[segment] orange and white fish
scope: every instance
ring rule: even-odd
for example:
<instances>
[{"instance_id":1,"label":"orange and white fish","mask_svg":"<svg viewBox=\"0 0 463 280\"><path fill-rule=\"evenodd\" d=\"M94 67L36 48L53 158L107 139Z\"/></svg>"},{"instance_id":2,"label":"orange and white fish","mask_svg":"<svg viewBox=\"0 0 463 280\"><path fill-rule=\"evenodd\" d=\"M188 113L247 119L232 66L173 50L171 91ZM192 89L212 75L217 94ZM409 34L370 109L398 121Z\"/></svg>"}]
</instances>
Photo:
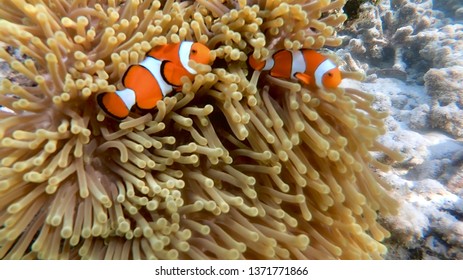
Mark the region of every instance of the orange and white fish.
<instances>
[{"instance_id":1,"label":"orange and white fish","mask_svg":"<svg viewBox=\"0 0 463 280\"><path fill-rule=\"evenodd\" d=\"M258 61L252 55L249 59L249 64L254 70L261 71L269 71L269 74L273 77L300 81L304 84L312 87L333 89L331 88L337 88L342 79L341 73L336 64L330 59L314 50L306 49L296 50L298 51L283 50L277 51L272 57L264 61Z\"/></svg>"},{"instance_id":2,"label":"orange and white fish","mask_svg":"<svg viewBox=\"0 0 463 280\"><path fill-rule=\"evenodd\" d=\"M193 60L198 63L203 64L210 64L209 48L200 43L187 41L179 43L174 43L155 47L148 52L144 60L136 65L132 65L127 69L122 78L122 82L124 89L113 92L106 92L102 93L97 96L97 102L104 112L115 119L121 120L127 117L134 105L143 110L153 109L159 100L163 99L169 93L182 87L181 77L187 76L191 81L197 73L195 70L188 65L189 60Z\"/></svg>"}]
</instances>

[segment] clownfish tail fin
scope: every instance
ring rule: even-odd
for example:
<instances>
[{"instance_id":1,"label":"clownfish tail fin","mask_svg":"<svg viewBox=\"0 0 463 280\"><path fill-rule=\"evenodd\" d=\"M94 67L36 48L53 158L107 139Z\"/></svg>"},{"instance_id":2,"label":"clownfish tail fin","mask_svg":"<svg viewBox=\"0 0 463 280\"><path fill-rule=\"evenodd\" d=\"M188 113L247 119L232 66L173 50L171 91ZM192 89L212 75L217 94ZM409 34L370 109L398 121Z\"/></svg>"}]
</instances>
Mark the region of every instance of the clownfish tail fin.
<instances>
[{"instance_id":1,"label":"clownfish tail fin","mask_svg":"<svg viewBox=\"0 0 463 280\"><path fill-rule=\"evenodd\" d=\"M105 92L97 95L97 102L102 110L108 115L113 118L119 120L123 120L128 116L130 111L127 107L123 99L115 92Z\"/></svg>"},{"instance_id":2,"label":"clownfish tail fin","mask_svg":"<svg viewBox=\"0 0 463 280\"><path fill-rule=\"evenodd\" d=\"M250 55L249 59L248 60L249 66L253 69L257 71L262 71L264 68L266 64L266 61L264 60L259 60L255 59L253 55Z\"/></svg>"}]
</instances>

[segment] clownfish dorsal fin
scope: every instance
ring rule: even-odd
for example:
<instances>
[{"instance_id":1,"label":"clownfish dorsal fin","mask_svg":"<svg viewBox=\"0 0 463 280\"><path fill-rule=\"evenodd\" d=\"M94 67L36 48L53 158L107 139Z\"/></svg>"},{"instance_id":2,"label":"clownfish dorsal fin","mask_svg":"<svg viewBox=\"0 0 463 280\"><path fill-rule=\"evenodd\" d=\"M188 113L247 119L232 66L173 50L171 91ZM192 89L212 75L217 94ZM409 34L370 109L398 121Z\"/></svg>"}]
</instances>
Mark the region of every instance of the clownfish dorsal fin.
<instances>
[{"instance_id":1,"label":"clownfish dorsal fin","mask_svg":"<svg viewBox=\"0 0 463 280\"><path fill-rule=\"evenodd\" d=\"M307 85L310 85L312 80L310 76L304 73L299 72L295 74L295 77L303 83Z\"/></svg>"}]
</instances>

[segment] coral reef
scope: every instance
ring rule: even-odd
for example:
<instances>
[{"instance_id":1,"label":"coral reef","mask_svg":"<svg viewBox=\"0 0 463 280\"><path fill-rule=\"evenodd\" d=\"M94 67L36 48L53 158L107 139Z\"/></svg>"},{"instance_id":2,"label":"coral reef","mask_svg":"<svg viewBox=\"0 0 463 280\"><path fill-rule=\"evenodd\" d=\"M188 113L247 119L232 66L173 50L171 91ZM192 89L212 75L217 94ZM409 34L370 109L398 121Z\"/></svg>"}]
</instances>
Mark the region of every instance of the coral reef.
<instances>
[{"instance_id":1,"label":"coral reef","mask_svg":"<svg viewBox=\"0 0 463 280\"><path fill-rule=\"evenodd\" d=\"M348 0L344 6L343 5L343 10L348 17L348 20L352 20L358 18L359 14L361 11L360 6L365 3L370 2L368 3L378 4L382 1L370 0Z\"/></svg>"},{"instance_id":2,"label":"coral reef","mask_svg":"<svg viewBox=\"0 0 463 280\"><path fill-rule=\"evenodd\" d=\"M394 1L382 1L380 5L364 4L359 20L352 23L344 32L346 38L345 49L337 52L346 59L345 69L358 71L362 71L369 75L367 80L371 81L379 77L388 77L395 78L405 81L414 81L425 84L429 95L433 97L433 101L422 115L422 120L429 119L431 127L439 128L457 137L462 137L461 124L462 113L456 98L448 97L454 95L453 90L458 82L463 62L463 26L446 18L442 11L433 9L433 4L437 9L443 5L432 1L396 0ZM445 7L450 7L456 3L449 3ZM446 89L449 94L443 93Z\"/></svg>"},{"instance_id":3,"label":"coral reef","mask_svg":"<svg viewBox=\"0 0 463 280\"><path fill-rule=\"evenodd\" d=\"M420 56L427 61L432 68L442 68L454 66L463 66L463 53L462 55L463 47L463 24L457 24L449 23L439 28L427 30L425 33L427 33L434 38L421 49L419 51Z\"/></svg>"},{"instance_id":4,"label":"coral reef","mask_svg":"<svg viewBox=\"0 0 463 280\"><path fill-rule=\"evenodd\" d=\"M427 93L432 96L432 106L430 112L431 127L437 127L457 137L463 137L463 110L460 109L463 107L463 90L461 86L463 82L463 66L452 66L452 67L437 69L432 69L427 72L424 77Z\"/></svg>"},{"instance_id":5,"label":"coral reef","mask_svg":"<svg viewBox=\"0 0 463 280\"><path fill-rule=\"evenodd\" d=\"M358 84L349 83L345 85L366 90L376 95L376 100L372 106L380 111L388 110L391 114L385 121L387 133L378 140L384 145L401 152L404 157L404 162L394 164L391 172L381 173L382 177L394 187L394 193L398 198L400 205L398 215L385 218L383 224L391 233L391 238L384 243L388 248L387 259L463 259L462 232L463 180L463 144L460 140L449 137L437 129L431 127L432 122L429 116L429 112L435 97L428 96L424 86L388 78L378 78L375 82ZM380 160L385 161L382 154L374 154ZM444 84L455 81L448 76Z\"/></svg>"},{"instance_id":6,"label":"coral reef","mask_svg":"<svg viewBox=\"0 0 463 280\"><path fill-rule=\"evenodd\" d=\"M389 227L393 228L392 233L395 243L401 244L401 247L390 246L393 248L389 253L390 258L415 259L463 259L463 223L459 217L463 214L460 195L458 196L448 191L445 186L434 180L430 179L426 179L415 182L405 180L401 183L407 185L407 191L402 192L405 202L401 205L400 215L395 219L388 219ZM399 181L394 181L394 183L399 183Z\"/></svg>"},{"instance_id":7,"label":"coral reef","mask_svg":"<svg viewBox=\"0 0 463 280\"><path fill-rule=\"evenodd\" d=\"M419 79L432 65L423 54L424 59L416 55L416 51L424 49L426 45L436 39L436 33L429 32L429 27L437 24L432 7L432 1L418 1L394 0L392 1L383 1L378 5L374 6L369 3L362 5L363 10L358 20L354 21L343 33L346 37L346 55L350 64L350 68L361 68L370 75L374 75L370 79L377 77L391 77L403 80Z\"/></svg>"},{"instance_id":8,"label":"coral reef","mask_svg":"<svg viewBox=\"0 0 463 280\"><path fill-rule=\"evenodd\" d=\"M307 90L298 84L248 72L245 60L252 55L257 59L264 59L278 49L318 48L341 44L335 30L347 17L337 13L347 1L304 1L137 1L45 1L7 0L0 3L0 38L11 50L0 48L0 57L7 62L12 71L32 82L23 84L9 78L1 79L0 104L6 108L0 112L0 258L5 259L352 259L380 258L387 252L381 241L390 234L377 221L378 215L396 214L398 204L387 193L388 186L370 167L386 171L389 166L371 157L370 150L384 152L397 161L401 157L375 140L385 131L383 120L388 114L371 108L374 96L349 87L332 90ZM159 102L156 110L143 116L135 112L121 124L105 117L95 104L94 95L120 87L120 78L130 64L138 63L152 46L191 39L206 44L212 51L213 67L189 63L199 73L193 81L185 81L182 91ZM359 78L358 73L344 72L345 77ZM17 50L27 57L19 59L11 53Z\"/></svg>"},{"instance_id":9,"label":"coral reef","mask_svg":"<svg viewBox=\"0 0 463 280\"><path fill-rule=\"evenodd\" d=\"M463 19L463 4L461 1L457 0L434 0L433 3L433 8L441 11L444 12L445 16L447 17L456 19L461 20Z\"/></svg>"}]
</instances>

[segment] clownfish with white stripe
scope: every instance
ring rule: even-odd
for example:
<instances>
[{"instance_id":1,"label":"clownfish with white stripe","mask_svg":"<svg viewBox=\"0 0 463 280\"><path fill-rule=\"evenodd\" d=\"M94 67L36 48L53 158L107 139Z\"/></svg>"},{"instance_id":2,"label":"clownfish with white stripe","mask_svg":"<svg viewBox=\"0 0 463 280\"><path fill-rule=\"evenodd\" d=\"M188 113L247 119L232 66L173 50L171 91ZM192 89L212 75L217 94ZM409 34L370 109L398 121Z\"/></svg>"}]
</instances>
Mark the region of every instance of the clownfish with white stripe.
<instances>
[{"instance_id":1,"label":"clownfish with white stripe","mask_svg":"<svg viewBox=\"0 0 463 280\"><path fill-rule=\"evenodd\" d=\"M336 64L330 59L314 50L305 49L295 51L285 50L279 50L270 58L264 61L258 61L252 55L249 59L249 64L254 70L261 71L269 71L270 76L277 78L290 79L288 80L299 81L308 86L316 88L325 88L330 89L337 88L342 79L341 73Z\"/></svg>"},{"instance_id":2,"label":"clownfish with white stripe","mask_svg":"<svg viewBox=\"0 0 463 280\"><path fill-rule=\"evenodd\" d=\"M210 64L210 49L201 43L186 41L179 43L173 43L155 47L150 50L143 61L136 65L132 65L127 69L122 78L122 82L124 89L113 92L106 92L102 93L97 96L97 102L104 112L115 119L122 120L128 116L131 109L135 106L143 110L147 110L155 108L157 102L173 91L181 89L182 85L181 78L186 75L192 81L197 72L188 65L189 59L201 64Z\"/></svg>"}]
</instances>

